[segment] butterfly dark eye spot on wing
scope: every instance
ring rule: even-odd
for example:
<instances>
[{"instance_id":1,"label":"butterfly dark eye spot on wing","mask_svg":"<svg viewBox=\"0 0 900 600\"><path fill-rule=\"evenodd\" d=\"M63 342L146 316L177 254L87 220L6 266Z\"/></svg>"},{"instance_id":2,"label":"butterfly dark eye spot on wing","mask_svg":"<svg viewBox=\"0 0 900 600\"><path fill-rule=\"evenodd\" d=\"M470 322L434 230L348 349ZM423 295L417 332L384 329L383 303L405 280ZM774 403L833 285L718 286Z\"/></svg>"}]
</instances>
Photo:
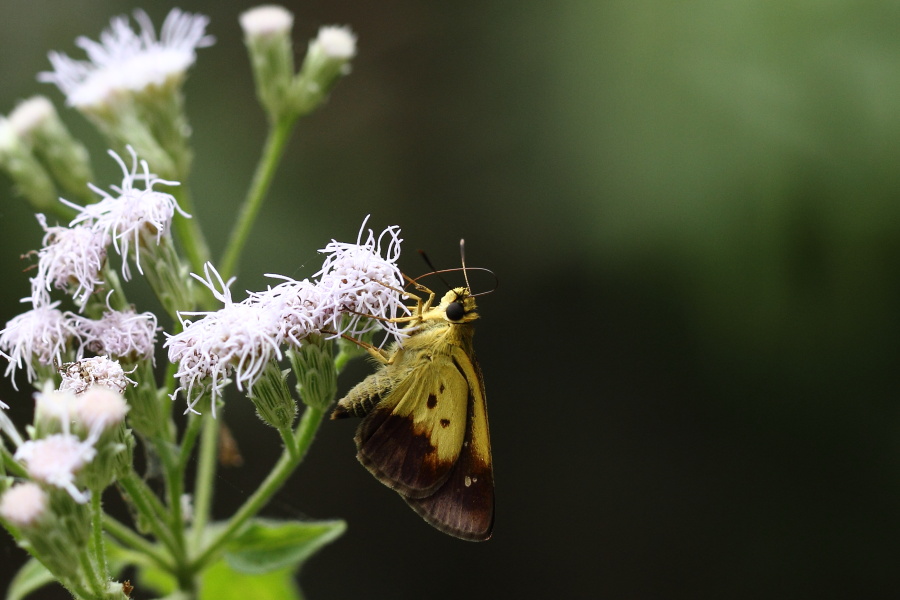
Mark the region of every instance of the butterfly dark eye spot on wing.
<instances>
[{"instance_id":1,"label":"butterfly dark eye spot on wing","mask_svg":"<svg viewBox=\"0 0 900 600\"><path fill-rule=\"evenodd\" d=\"M465 314L465 308L461 302L456 301L452 302L447 306L446 313L447 318L452 321L457 321L463 318Z\"/></svg>"}]
</instances>

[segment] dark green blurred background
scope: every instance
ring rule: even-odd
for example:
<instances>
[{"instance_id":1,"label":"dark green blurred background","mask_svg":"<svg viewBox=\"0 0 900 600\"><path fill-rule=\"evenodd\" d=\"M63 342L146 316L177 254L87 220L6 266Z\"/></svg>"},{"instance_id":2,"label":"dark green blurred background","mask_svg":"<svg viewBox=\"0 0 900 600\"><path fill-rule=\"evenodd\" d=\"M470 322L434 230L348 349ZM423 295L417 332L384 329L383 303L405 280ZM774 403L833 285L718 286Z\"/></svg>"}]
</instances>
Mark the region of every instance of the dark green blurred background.
<instances>
[{"instance_id":1,"label":"dark green blurred background","mask_svg":"<svg viewBox=\"0 0 900 600\"><path fill-rule=\"evenodd\" d=\"M492 268L501 278L497 292L480 299L483 317L476 340L488 392L497 486L495 539L480 545L456 541L432 530L354 461L353 423L326 423L305 465L265 514L274 517L346 518L348 532L305 566L301 579L308 598L844 598L894 595L900 583L900 411L897 403L900 314L900 4L866 1L704 2L596 1L445 3L404 0L374 3L312 1L293 4L297 48L323 24L350 24L359 35L359 56L325 108L302 121L256 229L234 290L261 289L266 271L307 278L321 264L314 251L333 238L352 241L366 213L373 227L400 224L406 240L402 268L412 274L426 269L414 251L422 247L440 267L458 265L457 241L465 236L469 264ZM217 254L248 183L266 128L256 104L236 16L252 3L181 3L181 8L210 14L217 45L201 52L185 88L197 152L192 186L201 218ZM0 113L38 91L63 104L55 88L35 82L51 48L82 56L72 43L78 34L96 38L111 16L132 11L129 2L5 2L0 29ZM222 471L218 484L221 517L247 497L280 449L279 437L256 421L248 402L234 397L225 412L247 462L243 468ZM0 252L4 283L0 323L16 315L29 287L18 256L38 246L42 231L0 178ZM74 111L64 110L64 119L90 146L104 187L118 176L99 138ZM1 580L23 556L5 534L0 550ZM32 401L3 383L0 396L25 418ZM368 372L361 362L341 377L344 390ZM169 3L142 4L159 24Z\"/></svg>"}]
</instances>

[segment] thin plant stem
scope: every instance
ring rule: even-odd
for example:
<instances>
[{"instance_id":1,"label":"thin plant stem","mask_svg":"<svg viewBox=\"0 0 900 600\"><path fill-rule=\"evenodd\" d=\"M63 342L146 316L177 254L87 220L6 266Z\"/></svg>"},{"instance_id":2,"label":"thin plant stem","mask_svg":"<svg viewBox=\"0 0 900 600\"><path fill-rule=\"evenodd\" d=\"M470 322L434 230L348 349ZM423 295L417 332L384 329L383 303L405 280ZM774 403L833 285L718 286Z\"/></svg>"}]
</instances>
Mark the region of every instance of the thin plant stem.
<instances>
[{"instance_id":1,"label":"thin plant stem","mask_svg":"<svg viewBox=\"0 0 900 600\"><path fill-rule=\"evenodd\" d=\"M219 422L210 413L196 417L202 421L202 430L194 492L194 512L192 538L192 548L199 548L211 513L211 509L214 493L214 486L217 463L219 428ZM220 412L219 418L223 417Z\"/></svg>"},{"instance_id":2,"label":"thin plant stem","mask_svg":"<svg viewBox=\"0 0 900 600\"><path fill-rule=\"evenodd\" d=\"M201 273L204 264L210 260L210 252L202 230L196 217L192 199L186 185L172 188L171 193L176 199L181 209L193 217L188 219L177 214L172 223L180 244L183 249L194 272Z\"/></svg>"},{"instance_id":3,"label":"thin plant stem","mask_svg":"<svg viewBox=\"0 0 900 600\"><path fill-rule=\"evenodd\" d=\"M101 577L97 570L90 552L78 552L78 559L92 594L87 597L100 598L103 588L103 582L106 577Z\"/></svg>"},{"instance_id":4,"label":"thin plant stem","mask_svg":"<svg viewBox=\"0 0 900 600\"><path fill-rule=\"evenodd\" d=\"M262 154L248 192L228 241L219 269L224 281L233 275L244 246L271 184L275 172L280 163L287 142L293 129L295 119L283 119L273 125L268 134Z\"/></svg>"},{"instance_id":5,"label":"thin plant stem","mask_svg":"<svg viewBox=\"0 0 900 600\"><path fill-rule=\"evenodd\" d=\"M191 457L198 436L202 428L203 422L203 416L191 413L188 418L188 424L182 437L179 452L179 461L178 468L183 473Z\"/></svg>"},{"instance_id":6,"label":"thin plant stem","mask_svg":"<svg viewBox=\"0 0 900 600\"><path fill-rule=\"evenodd\" d=\"M298 453L294 456L286 447L273 469L265 480L232 517L225 528L216 535L193 562L191 567L194 572L200 572L216 559L226 544L241 531L245 524L260 511L285 482L304 458L323 418L325 411L308 405L293 436L293 441Z\"/></svg>"},{"instance_id":7,"label":"thin plant stem","mask_svg":"<svg viewBox=\"0 0 900 600\"><path fill-rule=\"evenodd\" d=\"M104 540L103 537L103 521L102 490L93 490L91 497L91 508L92 536L91 543L93 556L99 569L104 577L108 572L108 566Z\"/></svg>"},{"instance_id":8,"label":"thin plant stem","mask_svg":"<svg viewBox=\"0 0 900 600\"><path fill-rule=\"evenodd\" d=\"M171 531L167 528L165 523L160 517L154 504L158 504L158 500L140 479L133 473L119 479L119 483L123 488L134 506L155 536L166 546L172 554L178 556L178 548Z\"/></svg>"},{"instance_id":9,"label":"thin plant stem","mask_svg":"<svg viewBox=\"0 0 900 600\"><path fill-rule=\"evenodd\" d=\"M148 558L165 571L174 572L175 568L170 556L161 551L158 547L136 533L131 529L114 518L108 515L103 515L103 524L105 531L115 538L122 544Z\"/></svg>"},{"instance_id":10,"label":"thin plant stem","mask_svg":"<svg viewBox=\"0 0 900 600\"><path fill-rule=\"evenodd\" d=\"M154 446L161 460L168 498L167 502L169 514L168 519L169 526L175 545L173 550L177 562L181 563L186 557L186 552L184 536L184 524L182 516L181 499L183 488L182 474L179 468L179 462L173 454L171 445L161 440L154 440Z\"/></svg>"}]
</instances>

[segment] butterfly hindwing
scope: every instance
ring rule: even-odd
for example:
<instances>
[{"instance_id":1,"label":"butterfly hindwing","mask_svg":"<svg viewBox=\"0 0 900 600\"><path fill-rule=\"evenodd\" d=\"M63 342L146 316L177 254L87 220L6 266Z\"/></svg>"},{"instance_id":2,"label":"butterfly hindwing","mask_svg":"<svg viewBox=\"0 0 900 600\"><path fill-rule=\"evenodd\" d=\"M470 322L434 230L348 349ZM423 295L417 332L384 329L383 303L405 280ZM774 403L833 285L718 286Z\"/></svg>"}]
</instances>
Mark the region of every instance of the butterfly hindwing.
<instances>
[{"instance_id":1,"label":"butterfly hindwing","mask_svg":"<svg viewBox=\"0 0 900 600\"><path fill-rule=\"evenodd\" d=\"M474 356L469 357L460 351L454 353L454 363L465 376L469 384L468 389L466 427L462 450L454 466L443 485L432 494L426 497L416 498L404 496L409 505L434 527L451 535L467 540L482 541L491 538L494 516L494 488L487 413L483 381L477 361Z\"/></svg>"}]
</instances>

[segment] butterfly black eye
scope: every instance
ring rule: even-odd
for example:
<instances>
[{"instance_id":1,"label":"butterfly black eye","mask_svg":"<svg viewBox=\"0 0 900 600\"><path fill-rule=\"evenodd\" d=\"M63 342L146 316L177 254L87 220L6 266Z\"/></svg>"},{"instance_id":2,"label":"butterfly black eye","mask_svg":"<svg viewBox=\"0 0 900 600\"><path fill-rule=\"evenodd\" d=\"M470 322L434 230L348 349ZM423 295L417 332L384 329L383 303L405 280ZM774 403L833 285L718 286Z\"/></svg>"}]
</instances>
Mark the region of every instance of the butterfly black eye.
<instances>
[{"instance_id":1,"label":"butterfly black eye","mask_svg":"<svg viewBox=\"0 0 900 600\"><path fill-rule=\"evenodd\" d=\"M465 314L465 310L463 305L459 302L452 302L447 306L446 313L447 318L452 321L457 321L463 318Z\"/></svg>"}]
</instances>

